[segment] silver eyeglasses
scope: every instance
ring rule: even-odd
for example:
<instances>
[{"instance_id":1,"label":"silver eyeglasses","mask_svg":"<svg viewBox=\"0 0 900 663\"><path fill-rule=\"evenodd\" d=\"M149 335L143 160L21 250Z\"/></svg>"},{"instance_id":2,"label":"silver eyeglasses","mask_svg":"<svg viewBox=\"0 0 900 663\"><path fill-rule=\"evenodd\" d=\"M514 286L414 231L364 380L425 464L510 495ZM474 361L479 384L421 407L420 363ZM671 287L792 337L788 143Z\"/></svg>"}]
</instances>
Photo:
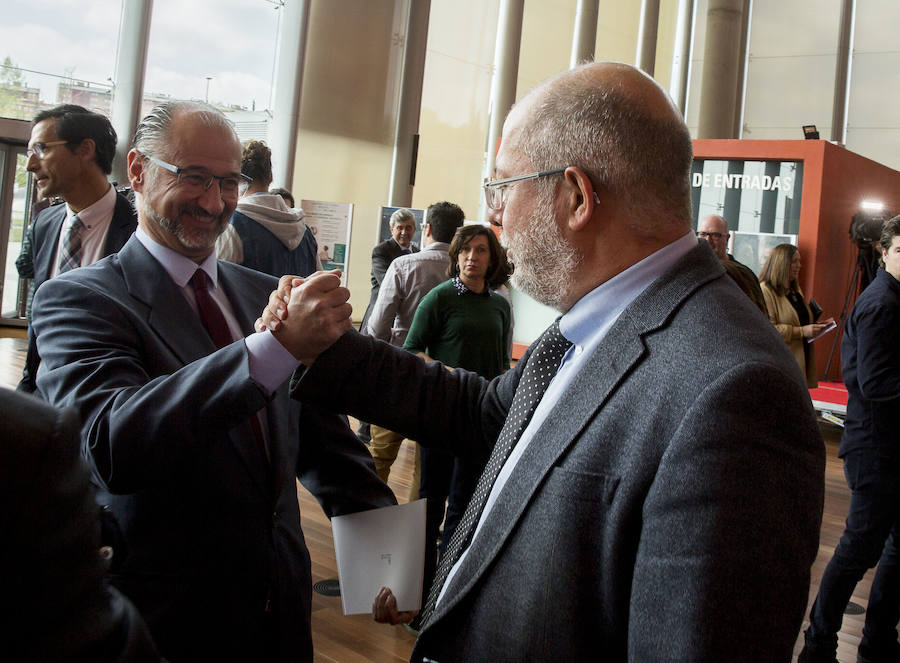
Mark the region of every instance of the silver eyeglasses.
<instances>
[{"instance_id":1,"label":"silver eyeglasses","mask_svg":"<svg viewBox=\"0 0 900 663\"><path fill-rule=\"evenodd\" d=\"M26 157L30 159L33 155L42 160L46 154L47 148L68 143L70 141L64 140L57 140L44 143L45 142L35 142L31 147L26 150Z\"/></svg>"},{"instance_id":2,"label":"silver eyeglasses","mask_svg":"<svg viewBox=\"0 0 900 663\"><path fill-rule=\"evenodd\" d=\"M508 186L530 179L535 179L565 172L566 168L559 168L501 179L495 180L484 180L483 186L487 208L494 210L499 210L504 207L508 194Z\"/></svg>"},{"instance_id":3,"label":"silver eyeglasses","mask_svg":"<svg viewBox=\"0 0 900 663\"><path fill-rule=\"evenodd\" d=\"M175 174L177 178L178 183L200 194L208 190L212 185L213 181L218 181L220 192L222 197L234 198L238 196L243 185L248 185L252 180L244 174L234 175L217 176L198 168L182 168L148 155L147 159L153 163Z\"/></svg>"}]
</instances>

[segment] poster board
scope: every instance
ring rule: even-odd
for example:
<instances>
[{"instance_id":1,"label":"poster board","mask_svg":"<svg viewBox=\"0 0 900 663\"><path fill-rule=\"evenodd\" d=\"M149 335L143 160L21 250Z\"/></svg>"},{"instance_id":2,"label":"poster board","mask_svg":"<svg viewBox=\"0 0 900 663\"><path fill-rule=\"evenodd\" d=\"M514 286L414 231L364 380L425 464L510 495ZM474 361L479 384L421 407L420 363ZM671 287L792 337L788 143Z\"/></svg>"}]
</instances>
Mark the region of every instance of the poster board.
<instances>
[{"instance_id":1,"label":"poster board","mask_svg":"<svg viewBox=\"0 0 900 663\"><path fill-rule=\"evenodd\" d=\"M797 245L797 234L779 234L736 231L732 233L730 252L735 259L748 267L758 276L773 247L779 244L786 243Z\"/></svg>"},{"instance_id":2,"label":"poster board","mask_svg":"<svg viewBox=\"0 0 900 663\"><path fill-rule=\"evenodd\" d=\"M346 285L348 276L350 237L353 212L353 204L310 200L300 200L300 206L305 216L304 221L309 226L316 238L319 252L319 259L325 269L341 269L343 274L342 283Z\"/></svg>"}]
</instances>

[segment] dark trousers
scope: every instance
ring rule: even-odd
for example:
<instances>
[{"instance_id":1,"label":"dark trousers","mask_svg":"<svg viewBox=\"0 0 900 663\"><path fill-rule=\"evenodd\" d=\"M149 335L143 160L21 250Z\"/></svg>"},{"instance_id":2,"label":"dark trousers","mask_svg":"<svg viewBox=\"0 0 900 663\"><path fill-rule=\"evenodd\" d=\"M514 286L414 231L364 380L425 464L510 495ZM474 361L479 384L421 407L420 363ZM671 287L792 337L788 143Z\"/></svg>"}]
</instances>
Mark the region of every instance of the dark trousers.
<instances>
[{"instance_id":1,"label":"dark trousers","mask_svg":"<svg viewBox=\"0 0 900 663\"><path fill-rule=\"evenodd\" d=\"M851 492L850 508L843 535L823 575L818 594L810 613L810 626L806 633L807 646L817 651L834 652L845 609L857 584L869 568L879 565L871 587L861 645L878 649L897 642L896 627L900 618L900 557L897 546L900 529L900 460L881 457L871 449L848 453L844 458L844 473Z\"/></svg>"},{"instance_id":2,"label":"dark trousers","mask_svg":"<svg viewBox=\"0 0 900 663\"><path fill-rule=\"evenodd\" d=\"M420 479L419 498L427 498L425 536L426 536L423 587L423 605L433 582L439 555L443 553L474 491L482 469L457 458L447 452L420 446ZM444 528L439 552L437 545L440 527L444 521Z\"/></svg>"}]
</instances>

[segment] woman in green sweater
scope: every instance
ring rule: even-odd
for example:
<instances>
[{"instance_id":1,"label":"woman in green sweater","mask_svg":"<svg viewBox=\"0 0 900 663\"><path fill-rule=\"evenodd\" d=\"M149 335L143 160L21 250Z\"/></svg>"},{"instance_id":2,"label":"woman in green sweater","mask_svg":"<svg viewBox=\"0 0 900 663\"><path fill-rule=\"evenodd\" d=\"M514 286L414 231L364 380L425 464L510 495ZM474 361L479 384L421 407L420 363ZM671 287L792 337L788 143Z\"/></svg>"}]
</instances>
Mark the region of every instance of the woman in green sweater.
<instances>
[{"instance_id":1,"label":"woman in green sweater","mask_svg":"<svg viewBox=\"0 0 900 663\"><path fill-rule=\"evenodd\" d=\"M512 266L493 232L486 226L473 224L459 228L450 245L449 280L430 291L419 304L403 347L429 360L440 361L449 369L456 368L470 370L490 380L509 368L511 313L508 301L493 290L506 283L512 271ZM426 549L423 602L427 596L438 560L437 540L441 522L445 520L444 508L449 496L440 551L441 555L473 493L487 459L459 459L446 452L428 448L425 440L420 450L421 475L419 495L426 498Z\"/></svg>"}]
</instances>

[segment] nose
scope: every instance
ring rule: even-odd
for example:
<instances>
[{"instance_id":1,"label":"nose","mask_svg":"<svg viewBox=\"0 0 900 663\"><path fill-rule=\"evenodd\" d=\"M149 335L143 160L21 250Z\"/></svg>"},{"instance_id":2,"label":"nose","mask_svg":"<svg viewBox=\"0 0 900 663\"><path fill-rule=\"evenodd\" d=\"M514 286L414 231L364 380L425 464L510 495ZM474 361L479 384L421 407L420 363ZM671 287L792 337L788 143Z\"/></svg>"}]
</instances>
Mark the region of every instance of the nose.
<instances>
[{"instance_id":1,"label":"nose","mask_svg":"<svg viewBox=\"0 0 900 663\"><path fill-rule=\"evenodd\" d=\"M38 168L39 160L36 154L32 154L27 157L26 166L26 170L29 172L35 172Z\"/></svg>"},{"instance_id":2,"label":"nose","mask_svg":"<svg viewBox=\"0 0 900 663\"><path fill-rule=\"evenodd\" d=\"M503 209L492 209L488 208L488 220L490 224L496 227L502 227L502 217Z\"/></svg>"},{"instance_id":3,"label":"nose","mask_svg":"<svg viewBox=\"0 0 900 663\"><path fill-rule=\"evenodd\" d=\"M212 184L204 191L199 200L201 207L211 215L220 215L224 209L226 204L221 191L221 182L214 178Z\"/></svg>"}]
</instances>

